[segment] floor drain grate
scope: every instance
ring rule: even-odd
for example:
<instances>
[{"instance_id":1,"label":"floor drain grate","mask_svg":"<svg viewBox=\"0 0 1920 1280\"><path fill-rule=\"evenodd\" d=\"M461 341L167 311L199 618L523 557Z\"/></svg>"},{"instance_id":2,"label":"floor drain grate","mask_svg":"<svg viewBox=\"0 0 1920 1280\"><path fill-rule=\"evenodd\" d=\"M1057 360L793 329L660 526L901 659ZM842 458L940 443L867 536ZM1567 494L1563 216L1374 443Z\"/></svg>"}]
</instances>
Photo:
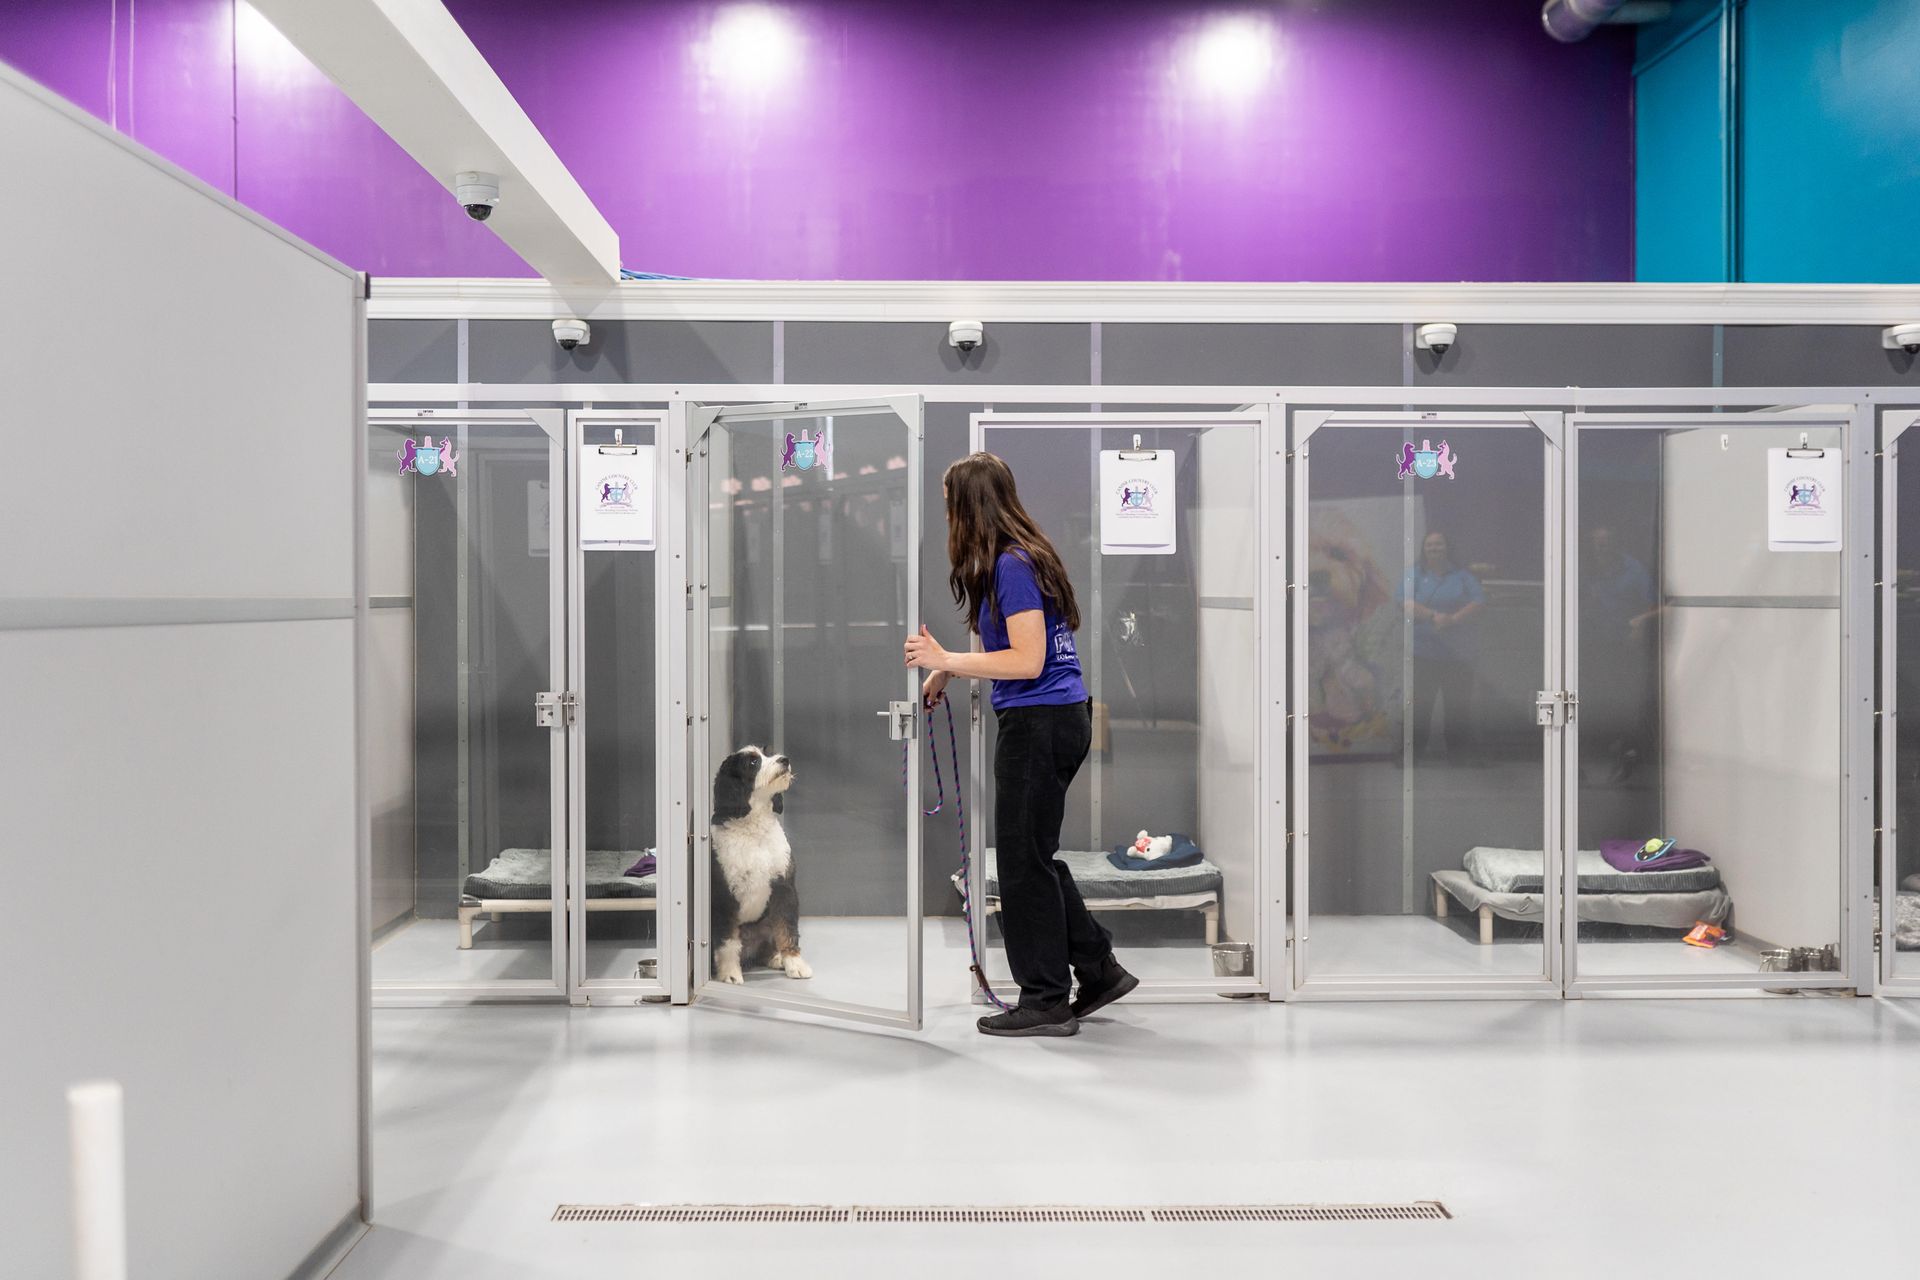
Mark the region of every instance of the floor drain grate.
<instances>
[{"instance_id":1,"label":"floor drain grate","mask_svg":"<svg viewBox=\"0 0 1920 1280\"><path fill-rule=\"evenodd\" d=\"M568 1223L761 1224L814 1223L918 1224L1172 1224L1448 1221L1453 1215L1437 1200L1402 1203L1305 1205L1074 1206L864 1206L715 1204L693 1205L559 1205L550 1220Z\"/></svg>"}]
</instances>

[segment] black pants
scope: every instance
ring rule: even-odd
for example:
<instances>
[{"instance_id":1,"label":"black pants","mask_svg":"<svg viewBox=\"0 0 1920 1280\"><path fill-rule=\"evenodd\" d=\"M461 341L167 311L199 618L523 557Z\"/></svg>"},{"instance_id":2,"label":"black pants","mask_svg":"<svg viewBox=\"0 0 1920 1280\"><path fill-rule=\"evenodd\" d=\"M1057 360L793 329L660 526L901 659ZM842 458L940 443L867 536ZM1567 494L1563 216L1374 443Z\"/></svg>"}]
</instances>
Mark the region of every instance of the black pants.
<instances>
[{"instance_id":1,"label":"black pants","mask_svg":"<svg viewBox=\"0 0 1920 1280\"><path fill-rule=\"evenodd\" d=\"M1435 702L1444 704L1447 746L1455 756L1471 753L1473 743L1473 711L1474 672L1470 664L1455 660L1417 657L1413 659L1413 707L1412 744L1416 753L1424 754L1429 750Z\"/></svg>"},{"instance_id":2,"label":"black pants","mask_svg":"<svg viewBox=\"0 0 1920 1280\"><path fill-rule=\"evenodd\" d=\"M1068 788L1087 756L1091 742L1091 705L1082 704L1009 708L998 712L998 734L994 763L996 840L1001 926L1010 969L1021 990L1021 1006L1047 1008L1069 998L1071 970L1091 977L1111 951L1111 936L1090 914L1066 866L1056 860Z\"/></svg>"}]
</instances>

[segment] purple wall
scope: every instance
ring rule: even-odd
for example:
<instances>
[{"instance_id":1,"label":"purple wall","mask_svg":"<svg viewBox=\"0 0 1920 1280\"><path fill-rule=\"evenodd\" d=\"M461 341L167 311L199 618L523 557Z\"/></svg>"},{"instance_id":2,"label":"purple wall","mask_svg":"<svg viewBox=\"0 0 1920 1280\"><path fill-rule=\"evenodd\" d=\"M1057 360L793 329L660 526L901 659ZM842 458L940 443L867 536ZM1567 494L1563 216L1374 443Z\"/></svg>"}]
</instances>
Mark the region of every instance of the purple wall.
<instances>
[{"instance_id":1,"label":"purple wall","mask_svg":"<svg viewBox=\"0 0 1920 1280\"><path fill-rule=\"evenodd\" d=\"M1234 5L1194 0L917 0L825 0L796 4L581 0L557 8L511 0L451 0L450 7L620 234L626 266L655 272L743 278L1241 280L1615 280L1631 275L1630 37L1615 31L1567 48L1540 34L1535 0L1296 0ZM388 275L526 275L528 270L246 7L229 0L10 0L0 11L0 56L353 266Z\"/></svg>"}]
</instances>

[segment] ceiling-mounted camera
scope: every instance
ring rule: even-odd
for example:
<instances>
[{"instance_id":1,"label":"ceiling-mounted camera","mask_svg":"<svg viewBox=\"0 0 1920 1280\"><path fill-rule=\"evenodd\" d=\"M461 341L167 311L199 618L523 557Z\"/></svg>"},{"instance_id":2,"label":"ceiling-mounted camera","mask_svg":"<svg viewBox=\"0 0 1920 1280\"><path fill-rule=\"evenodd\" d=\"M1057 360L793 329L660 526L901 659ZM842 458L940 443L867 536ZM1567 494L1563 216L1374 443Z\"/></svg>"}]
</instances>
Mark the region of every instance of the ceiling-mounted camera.
<instances>
[{"instance_id":1,"label":"ceiling-mounted camera","mask_svg":"<svg viewBox=\"0 0 1920 1280\"><path fill-rule=\"evenodd\" d=\"M571 351L580 346L590 344L591 331L588 322L575 318L563 318L552 321L552 328L555 340L563 350Z\"/></svg>"},{"instance_id":2,"label":"ceiling-mounted camera","mask_svg":"<svg viewBox=\"0 0 1920 1280\"><path fill-rule=\"evenodd\" d=\"M1415 336L1415 346L1419 349L1432 350L1437 357L1444 355L1456 341L1458 333L1458 326L1451 323L1430 323L1418 326Z\"/></svg>"},{"instance_id":3,"label":"ceiling-mounted camera","mask_svg":"<svg viewBox=\"0 0 1920 1280\"><path fill-rule=\"evenodd\" d=\"M477 221L486 221L500 201L500 187L497 175L480 171L464 171L456 174L454 191L457 199L469 217Z\"/></svg>"}]
</instances>

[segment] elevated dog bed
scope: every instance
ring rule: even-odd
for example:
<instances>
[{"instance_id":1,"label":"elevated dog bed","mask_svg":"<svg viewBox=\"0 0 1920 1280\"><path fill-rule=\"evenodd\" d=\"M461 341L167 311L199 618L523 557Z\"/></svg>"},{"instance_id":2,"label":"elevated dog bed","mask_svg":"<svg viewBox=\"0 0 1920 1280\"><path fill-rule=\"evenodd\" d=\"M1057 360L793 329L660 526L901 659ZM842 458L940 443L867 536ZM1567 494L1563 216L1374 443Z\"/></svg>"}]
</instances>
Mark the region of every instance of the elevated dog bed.
<instances>
[{"instance_id":1,"label":"elevated dog bed","mask_svg":"<svg viewBox=\"0 0 1920 1280\"><path fill-rule=\"evenodd\" d=\"M1207 859L1185 867L1132 871L1116 868L1102 851L1061 850L1055 857L1067 866L1089 910L1198 910L1204 915L1206 944L1213 945L1219 941L1220 894L1223 881L1221 870ZM988 913L1000 910L996 850L986 849L983 865Z\"/></svg>"},{"instance_id":2,"label":"elevated dog bed","mask_svg":"<svg viewBox=\"0 0 1920 1280\"><path fill-rule=\"evenodd\" d=\"M1720 925L1731 913L1733 902L1721 885L1718 870L1711 865L1672 871L1621 872L1607 863L1597 851L1580 851L1576 856L1578 919L1583 922L1688 930L1697 920ZM1479 915L1479 940L1483 946L1493 943L1494 917L1537 924L1544 921L1544 856L1541 851L1475 847L1463 857L1463 869L1432 872L1435 916L1445 919L1454 902Z\"/></svg>"},{"instance_id":3,"label":"elevated dog bed","mask_svg":"<svg viewBox=\"0 0 1920 1280\"><path fill-rule=\"evenodd\" d=\"M502 851L485 869L467 876L459 907L460 949L472 948L472 924L477 915L488 914L497 922L505 913L541 913L553 910L552 855L549 850L517 848ZM590 911L652 911L656 909L657 875L630 877L623 873L647 851L589 851L586 855L586 909Z\"/></svg>"}]
</instances>

